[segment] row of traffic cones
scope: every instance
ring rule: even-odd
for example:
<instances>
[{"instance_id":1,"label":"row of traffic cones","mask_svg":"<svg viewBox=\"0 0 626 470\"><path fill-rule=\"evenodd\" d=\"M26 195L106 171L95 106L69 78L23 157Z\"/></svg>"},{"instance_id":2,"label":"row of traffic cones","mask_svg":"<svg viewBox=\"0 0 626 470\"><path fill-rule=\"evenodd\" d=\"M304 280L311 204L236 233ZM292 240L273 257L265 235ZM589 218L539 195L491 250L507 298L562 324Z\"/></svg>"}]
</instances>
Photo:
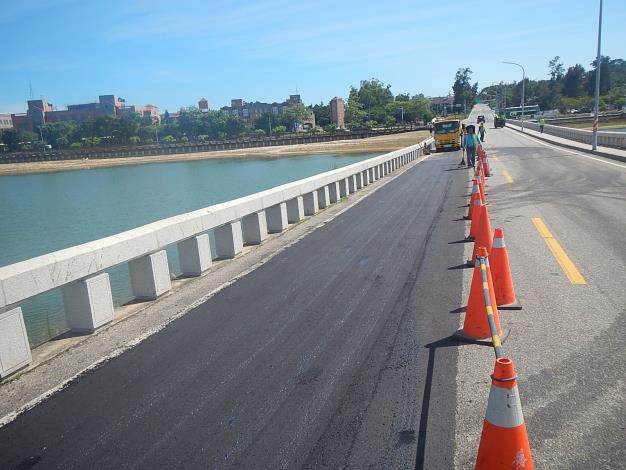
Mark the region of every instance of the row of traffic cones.
<instances>
[{"instance_id":1,"label":"row of traffic cones","mask_svg":"<svg viewBox=\"0 0 626 470\"><path fill-rule=\"evenodd\" d=\"M466 219L471 220L470 231L467 239L475 241L472 257L467 263L474 268L463 328L454 335L460 339L474 341L491 339L487 310L491 310L498 337L502 335L502 331L498 309L522 309L516 297L502 228L496 228L492 237L492 233L486 201L485 178L491 175L486 153L479 147L468 211ZM525 470L534 468L519 396L515 371L512 359L501 357L496 360L486 414L483 424L475 469L506 469ZM485 258L486 264L487 288L489 295L489 303L485 298L483 281L479 257Z\"/></svg>"}]
</instances>

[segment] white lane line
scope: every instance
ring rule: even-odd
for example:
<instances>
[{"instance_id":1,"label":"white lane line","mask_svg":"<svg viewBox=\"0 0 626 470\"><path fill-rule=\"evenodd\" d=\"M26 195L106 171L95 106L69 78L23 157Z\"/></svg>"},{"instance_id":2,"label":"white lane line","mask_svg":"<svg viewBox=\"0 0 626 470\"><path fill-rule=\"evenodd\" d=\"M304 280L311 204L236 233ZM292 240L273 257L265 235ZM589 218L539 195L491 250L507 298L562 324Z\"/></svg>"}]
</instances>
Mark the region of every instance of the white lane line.
<instances>
[{"instance_id":1,"label":"white lane line","mask_svg":"<svg viewBox=\"0 0 626 470\"><path fill-rule=\"evenodd\" d=\"M606 160L588 155L575 151L562 147L557 146L549 144L526 134L519 132L516 133L531 140L544 146L548 147L568 153L574 154L582 157L621 168L626 170L626 165L621 164L607 161Z\"/></svg>"}]
</instances>

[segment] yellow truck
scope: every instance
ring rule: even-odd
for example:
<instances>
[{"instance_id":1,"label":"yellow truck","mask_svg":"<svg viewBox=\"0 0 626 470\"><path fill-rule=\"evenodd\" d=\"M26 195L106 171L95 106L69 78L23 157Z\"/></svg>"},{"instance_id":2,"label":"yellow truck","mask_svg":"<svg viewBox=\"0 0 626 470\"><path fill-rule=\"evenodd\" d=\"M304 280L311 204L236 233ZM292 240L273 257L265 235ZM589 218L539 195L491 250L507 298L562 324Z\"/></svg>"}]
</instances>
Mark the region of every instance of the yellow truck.
<instances>
[{"instance_id":1,"label":"yellow truck","mask_svg":"<svg viewBox=\"0 0 626 470\"><path fill-rule=\"evenodd\" d=\"M460 129L461 123L460 119L454 118L438 118L433 121L433 126L435 142L437 151L441 151L447 149L452 149L457 150L461 148L461 140Z\"/></svg>"}]
</instances>

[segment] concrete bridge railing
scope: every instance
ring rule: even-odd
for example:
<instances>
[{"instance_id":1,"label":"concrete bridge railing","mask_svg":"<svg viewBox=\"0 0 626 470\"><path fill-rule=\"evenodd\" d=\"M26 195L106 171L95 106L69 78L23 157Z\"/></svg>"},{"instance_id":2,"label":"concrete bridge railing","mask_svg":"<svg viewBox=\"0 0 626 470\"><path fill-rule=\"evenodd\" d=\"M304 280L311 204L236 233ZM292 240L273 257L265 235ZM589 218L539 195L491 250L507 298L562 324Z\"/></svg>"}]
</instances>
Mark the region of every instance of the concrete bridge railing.
<instances>
[{"instance_id":1,"label":"concrete bridge railing","mask_svg":"<svg viewBox=\"0 0 626 470\"><path fill-rule=\"evenodd\" d=\"M544 133L571 140L591 145L592 141L592 131L545 124L544 129ZM622 132L598 131L598 145L608 147L622 149L626 149L626 133ZM535 122L525 121L524 126L529 129L539 131L539 125ZM521 127L521 121L507 119L506 124Z\"/></svg>"},{"instance_id":2,"label":"concrete bridge railing","mask_svg":"<svg viewBox=\"0 0 626 470\"><path fill-rule=\"evenodd\" d=\"M344 167L233 200L155 222L111 236L30 259L0 268L0 377L4 377L30 364L32 358L20 302L53 289L61 287L67 324L72 331L91 332L114 319L114 309L109 276L106 269L128 262L132 291L135 298L145 300L155 300L171 289L170 272L165 247L176 243L182 273L186 276L199 276L211 266L212 260L208 231L214 229L215 251L218 259L232 258L242 251L244 245L260 244L270 233L276 233L356 191L424 154L425 148L430 148L434 141L430 138L418 144Z\"/></svg>"}]
</instances>

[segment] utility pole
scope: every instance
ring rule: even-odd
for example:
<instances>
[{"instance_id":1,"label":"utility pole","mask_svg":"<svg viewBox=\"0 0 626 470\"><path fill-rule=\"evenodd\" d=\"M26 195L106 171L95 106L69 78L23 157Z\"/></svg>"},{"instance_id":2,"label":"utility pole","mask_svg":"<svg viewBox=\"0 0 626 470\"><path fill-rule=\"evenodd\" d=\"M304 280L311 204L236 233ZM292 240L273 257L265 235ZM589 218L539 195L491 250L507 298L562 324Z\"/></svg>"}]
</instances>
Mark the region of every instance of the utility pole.
<instances>
[{"instance_id":1,"label":"utility pole","mask_svg":"<svg viewBox=\"0 0 626 470\"><path fill-rule=\"evenodd\" d=\"M502 62L507 64L514 65L515 65L521 68L522 72L522 89L521 104L522 110L521 129L522 133L524 130L525 98L525 71L524 67L520 64L512 62L508 62L504 61Z\"/></svg>"},{"instance_id":2,"label":"utility pole","mask_svg":"<svg viewBox=\"0 0 626 470\"><path fill-rule=\"evenodd\" d=\"M599 15L598 30L597 51L596 68L595 81L596 79L595 88L594 111L594 116L592 140L592 150L597 150L597 138L599 115L599 100L601 68L601 39L602 17L602 0L600 0Z\"/></svg>"}]
</instances>

